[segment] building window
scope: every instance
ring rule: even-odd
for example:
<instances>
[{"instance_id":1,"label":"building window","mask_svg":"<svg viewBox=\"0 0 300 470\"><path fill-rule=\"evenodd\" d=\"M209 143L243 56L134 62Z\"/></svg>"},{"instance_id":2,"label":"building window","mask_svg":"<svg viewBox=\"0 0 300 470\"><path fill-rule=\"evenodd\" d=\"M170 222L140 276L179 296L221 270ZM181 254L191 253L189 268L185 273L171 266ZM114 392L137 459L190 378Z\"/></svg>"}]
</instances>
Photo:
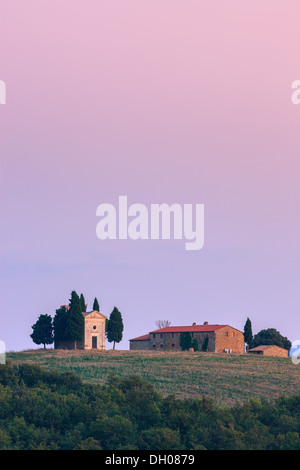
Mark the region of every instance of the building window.
<instances>
[{"instance_id":1,"label":"building window","mask_svg":"<svg viewBox=\"0 0 300 470\"><path fill-rule=\"evenodd\" d=\"M161 342L160 347L163 348L163 343L162 344Z\"/></svg>"},{"instance_id":2,"label":"building window","mask_svg":"<svg viewBox=\"0 0 300 470\"><path fill-rule=\"evenodd\" d=\"M153 333L153 340L156 336L155 333L154 335Z\"/></svg>"},{"instance_id":3,"label":"building window","mask_svg":"<svg viewBox=\"0 0 300 470\"><path fill-rule=\"evenodd\" d=\"M228 331L226 331L226 335L228 338L229 334Z\"/></svg>"},{"instance_id":4,"label":"building window","mask_svg":"<svg viewBox=\"0 0 300 470\"><path fill-rule=\"evenodd\" d=\"M93 329L96 330L96 325L95 326L94 324Z\"/></svg>"},{"instance_id":5,"label":"building window","mask_svg":"<svg viewBox=\"0 0 300 470\"><path fill-rule=\"evenodd\" d=\"M174 333L172 333L172 340L175 336Z\"/></svg>"},{"instance_id":6,"label":"building window","mask_svg":"<svg viewBox=\"0 0 300 470\"><path fill-rule=\"evenodd\" d=\"M163 334L160 334L160 338L163 338Z\"/></svg>"},{"instance_id":7,"label":"building window","mask_svg":"<svg viewBox=\"0 0 300 470\"><path fill-rule=\"evenodd\" d=\"M154 342L152 346L154 347L152 348L156 348L156 344Z\"/></svg>"},{"instance_id":8,"label":"building window","mask_svg":"<svg viewBox=\"0 0 300 470\"><path fill-rule=\"evenodd\" d=\"M174 342L173 344L172 342L172 348L176 347L175 346Z\"/></svg>"}]
</instances>

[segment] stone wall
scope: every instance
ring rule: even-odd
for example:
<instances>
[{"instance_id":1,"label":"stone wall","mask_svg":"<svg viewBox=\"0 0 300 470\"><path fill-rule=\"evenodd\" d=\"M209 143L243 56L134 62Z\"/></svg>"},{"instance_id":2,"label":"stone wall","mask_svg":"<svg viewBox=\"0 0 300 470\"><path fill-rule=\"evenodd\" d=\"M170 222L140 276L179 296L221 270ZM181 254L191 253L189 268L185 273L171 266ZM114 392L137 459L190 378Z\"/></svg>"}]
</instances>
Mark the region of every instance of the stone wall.
<instances>
[{"instance_id":1,"label":"stone wall","mask_svg":"<svg viewBox=\"0 0 300 470\"><path fill-rule=\"evenodd\" d=\"M162 351L181 351L180 340L180 332L169 332L167 333L150 333L150 345L149 349L153 350ZM202 345L207 335L209 339L207 352L214 352L215 348L215 337L214 332L195 332L191 334L192 342L195 337L197 339L200 352L202 349Z\"/></svg>"},{"instance_id":2,"label":"stone wall","mask_svg":"<svg viewBox=\"0 0 300 470\"><path fill-rule=\"evenodd\" d=\"M280 347L276 346L277 345L273 345L268 348L261 350L255 351L255 350L247 352L250 354L255 355L271 356L280 357L288 357L289 355L289 351Z\"/></svg>"},{"instance_id":3,"label":"stone wall","mask_svg":"<svg viewBox=\"0 0 300 470\"><path fill-rule=\"evenodd\" d=\"M215 352L224 353L229 352L243 354L245 350L244 337L243 333L229 326L218 330L209 332L195 332L191 333L192 342L195 337L198 341L199 351L202 351L202 346L207 335L208 338L208 345L207 352ZM165 351L181 351L180 342L180 332L173 332L161 333L157 332L150 334L150 350Z\"/></svg>"},{"instance_id":4,"label":"stone wall","mask_svg":"<svg viewBox=\"0 0 300 470\"><path fill-rule=\"evenodd\" d=\"M281 348L277 346L272 346L272 347L265 350L264 351L264 356L273 356L284 357L288 357L289 353L289 351L285 349Z\"/></svg>"},{"instance_id":5,"label":"stone wall","mask_svg":"<svg viewBox=\"0 0 300 470\"><path fill-rule=\"evenodd\" d=\"M130 350L149 350L150 348L149 340L132 340L134 341L130 341Z\"/></svg>"},{"instance_id":6,"label":"stone wall","mask_svg":"<svg viewBox=\"0 0 300 470\"><path fill-rule=\"evenodd\" d=\"M243 354L245 352L245 348L244 337L243 333L236 329L229 326L225 327L215 331L216 339L216 347L215 352L222 353L229 351L233 353Z\"/></svg>"}]
</instances>

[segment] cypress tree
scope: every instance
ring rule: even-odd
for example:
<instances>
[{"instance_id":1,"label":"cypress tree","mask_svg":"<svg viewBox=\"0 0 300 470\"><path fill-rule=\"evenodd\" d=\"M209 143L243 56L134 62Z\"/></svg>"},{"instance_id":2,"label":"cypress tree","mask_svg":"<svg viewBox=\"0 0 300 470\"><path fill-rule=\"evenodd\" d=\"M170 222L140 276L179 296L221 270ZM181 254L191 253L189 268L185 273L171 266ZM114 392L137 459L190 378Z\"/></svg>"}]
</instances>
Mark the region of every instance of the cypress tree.
<instances>
[{"instance_id":1,"label":"cypress tree","mask_svg":"<svg viewBox=\"0 0 300 470\"><path fill-rule=\"evenodd\" d=\"M190 349L192 345L192 341L191 334L188 332L184 332L180 334L180 344L182 351Z\"/></svg>"},{"instance_id":2,"label":"cypress tree","mask_svg":"<svg viewBox=\"0 0 300 470\"><path fill-rule=\"evenodd\" d=\"M86 306L85 299L83 294L81 294L80 299L81 310L82 312L86 312Z\"/></svg>"},{"instance_id":3,"label":"cypress tree","mask_svg":"<svg viewBox=\"0 0 300 470\"><path fill-rule=\"evenodd\" d=\"M106 324L106 330L107 338L108 342L113 342L113 349L115 349L115 342L119 343L122 339L123 335L123 331L124 327L121 313L119 311L115 306Z\"/></svg>"},{"instance_id":4,"label":"cypress tree","mask_svg":"<svg viewBox=\"0 0 300 470\"><path fill-rule=\"evenodd\" d=\"M68 340L67 333L67 321L68 311L66 307L65 306L61 306L60 308L56 310L56 313L53 320L54 338L54 346L55 348L59 347L59 345L60 341L64 341Z\"/></svg>"},{"instance_id":5,"label":"cypress tree","mask_svg":"<svg viewBox=\"0 0 300 470\"><path fill-rule=\"evenodd\" d=\"M82 341L84 332L84 318L82 314L81 308L80 299L76 291L72 291L71 296L67 318L67 335L70 340L74 341L74 346L76 350L77 347L77 341Z\"/></svg>"},{"instance_id":6,"label":"cypress tree","mask_svg":"<svg viewBox=\"0 0 300 470\"><path fill-rule=\"evenodd\" d=\"M250 347L253 341L252 327L251 322L249 318L247 318L244 328L244 340L248 347Z\"/></svg>"},{"instance_id":7,"label":"cypress tree","mask_svg":"<svg viewBox=\"0 0 300 470\"><path fill-rule=\"evenodd\" d=\"M202 351L205 352L207 351L208 347L209 338L207 334L202 345Z\"/></svg>"},{"instance_id":8,"label":"cypress tree","mask_svg":"<svg viewBox=\"0 0 300 470\"><path fill-rule=\"evenodd\" d=\"M100 311L99 303L98 302L97 298L95 298L94 301L93 306L93 310Z\"/></svg>"}]
</instances>

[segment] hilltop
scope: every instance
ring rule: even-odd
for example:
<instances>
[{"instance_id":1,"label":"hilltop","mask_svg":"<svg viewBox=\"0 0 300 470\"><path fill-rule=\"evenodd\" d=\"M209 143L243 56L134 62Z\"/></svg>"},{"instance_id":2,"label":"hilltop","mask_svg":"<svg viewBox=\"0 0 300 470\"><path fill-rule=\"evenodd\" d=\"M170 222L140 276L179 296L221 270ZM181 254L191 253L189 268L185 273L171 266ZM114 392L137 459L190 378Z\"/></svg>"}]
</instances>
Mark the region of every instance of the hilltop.
<instances>
[{"instance_id":1,"label":"hilltop","mask_svg":"<svg viewBox=\"0 0 300 470\"><path fill-rule=\"evenodd\" d=\"M253 398L275 399L283 395L288 396L296 395L299 391L300 385L300 366L293 364L290 358L270 357L259 357L247 355L233 355L198 352L181 352L125 351L112 350L104 351L71 350L38 349L19 352L12 352L7 354L7 360L12 364L29 363L39 365L48 370L53 369L64 372L72 372L79 375L84 382L96 384L105 384L111 375L122 377L132 375L138 375L153 385L157 391L164 395L174 394L179 398L195 398L205 396L212 398L216 403L230 405Z\"/></svg>"}]
</instances>

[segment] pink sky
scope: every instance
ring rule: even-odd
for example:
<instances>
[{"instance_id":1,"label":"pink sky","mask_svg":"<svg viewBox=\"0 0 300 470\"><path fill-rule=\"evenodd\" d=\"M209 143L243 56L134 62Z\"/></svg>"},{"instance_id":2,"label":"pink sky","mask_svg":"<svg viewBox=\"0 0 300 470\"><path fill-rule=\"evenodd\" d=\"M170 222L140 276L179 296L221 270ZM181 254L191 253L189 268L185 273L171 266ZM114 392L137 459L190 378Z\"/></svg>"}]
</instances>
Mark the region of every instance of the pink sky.
<instances>
[{"instance_id":1,"label":"pink sky","mask_svg":"<svg viewBox=\"0 0 300 470\"><path fill-rule=\"evenodd\" d=\"M103 313L109 315L115 304L123 314L125 326L122 348L128 348L128 339L149 332L157 319L169 319L173 325L208 322L232 325L242 330L249 315L254 332L273 326L291 340L300 339L299 316L299 241L300 237L299 140L300 106L291 104L292 82L300 77L300 5L298 0L207 1L51 0L0 0L0 38L1 42L0 77L7 85L7 105L0 105L1 199L1 260L0 339L5 341L9 350L18 350L35 346L30 339L31 326L42 312L54 315L56 307L67 302L73 289L85 295L90 307L96 295ZM186 252L181 241L101 241L95 236L97 206L105 202L117 204L119 195L127 195L130 203L205 203L205 246L200 252Z\"/></svg>"}]
</instances>

